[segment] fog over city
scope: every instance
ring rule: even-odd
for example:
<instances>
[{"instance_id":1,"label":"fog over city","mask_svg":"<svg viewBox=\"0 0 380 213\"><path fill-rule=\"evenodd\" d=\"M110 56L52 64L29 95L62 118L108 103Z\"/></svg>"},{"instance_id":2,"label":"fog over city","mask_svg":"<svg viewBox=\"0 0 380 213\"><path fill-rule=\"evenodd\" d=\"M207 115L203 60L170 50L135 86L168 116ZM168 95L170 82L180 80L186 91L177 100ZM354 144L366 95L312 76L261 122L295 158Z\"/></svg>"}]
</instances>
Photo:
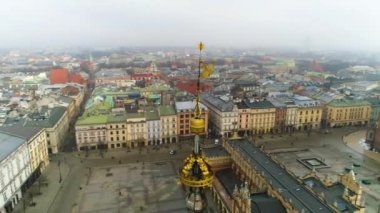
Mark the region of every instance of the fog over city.
<instances>
[{"instance_id":1,"label":"fog over city","mask_svg":"<svg viewBox=\"0 0 380 213\"><path fill-rule=\"evenodd\" d=\"M268 0L264 1L252 0L239 0L235 1L217 0L206 1L202 0L100 0L57 1L45 0L18 0L16 1L2 1L0 9L0 26L2 30L0 37L0 48L93 47L144 46L189 46L200 40L204 41L210 46L220 47L271 48L290 48L300 50L361 50L378 51L380 47L380 14L378 10L380 2L373 0L362 1L350 0L342 1L320 0L294 0L286 1Z\"/></svg>"}]
</instances>

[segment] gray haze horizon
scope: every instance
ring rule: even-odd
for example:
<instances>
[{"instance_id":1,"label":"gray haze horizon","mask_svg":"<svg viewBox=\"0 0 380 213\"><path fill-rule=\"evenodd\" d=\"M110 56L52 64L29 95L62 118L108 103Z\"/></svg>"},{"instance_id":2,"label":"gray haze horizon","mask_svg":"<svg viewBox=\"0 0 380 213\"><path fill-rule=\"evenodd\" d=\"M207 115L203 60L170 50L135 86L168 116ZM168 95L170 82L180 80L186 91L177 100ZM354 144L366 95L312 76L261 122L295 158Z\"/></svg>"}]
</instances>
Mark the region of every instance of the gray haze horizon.
<instances>
[{"instance_id":1,"label":"gray haze horizon","mask_svg":"<svg viewBox=\"0 0 380 213\"><path fill-rule=\"evenodd\" d=\"M341 50L380 51L380 14L377 10L380 6L380 2L373 0L362 1L352 0L290 0L286 1L276 0L236 0L232 1L220 0L120 0L32 0L8 0L0 3L0 26L2 30L0 37L0 48L54 48L99 47L110 48L124 46L140 47L149 46L178 46L183 47L195 45L199 41L204 41L208 46L219 47L252 48L286 48L306 51L323 50Z\"/></svg>"}]
</instances>

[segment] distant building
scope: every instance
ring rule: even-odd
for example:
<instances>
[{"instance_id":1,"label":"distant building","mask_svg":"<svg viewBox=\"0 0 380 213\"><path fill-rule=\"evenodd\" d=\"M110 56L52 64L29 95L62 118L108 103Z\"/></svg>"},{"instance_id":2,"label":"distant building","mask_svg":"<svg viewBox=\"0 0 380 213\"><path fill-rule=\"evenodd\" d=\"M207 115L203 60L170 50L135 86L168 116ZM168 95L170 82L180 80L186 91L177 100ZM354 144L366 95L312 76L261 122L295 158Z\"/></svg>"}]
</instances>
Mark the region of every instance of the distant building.
<instances>
[{"instance_id":1,"label":"distant building","mask_svg":"<svg viewBox=\"0 0 380 213\"><path fill-rule=\"evenodd\" d=\"M50 84L64 84L69 82L70 78L70 74L68 69L62 68L53 68L50 72Z\"/></svg>"},{"instance_id":2,"label":"distant building","mask_svg":"<svg viewBox=\"0 0 380 213\"><path fill-rule=\"evenodd\" d=\"M84 84L85 82L84 78L78 73L70 73L68 69L64 68L53 68L50 72L50 84L65 84L71 82L73 83Z\"/></svg>"},{"instance_id":3,"label":"distant building","mask_svg":"<svg viewBox=\"0 0 380 213\"><path fill-rule=\"evenodd\" d=\"M181 81L177 82L175 86L179 89L179 90L188 92L192 94L196 94L197 87L196 82L195 80L191 81ZM200 86L200 91L203 92L211 91L213 89L212 85L204 83L201 83Z\"/></svg>"},{"instance_id":4,"label":"distant building","mask_svg":"<svg viewBox=\"0 0 380 213\"><path fill-rule=\"evenodd\" d=\"M176 143L178 140L177 136L178 134L178 130L177 126L178 122L178 118L175 107L171 105L167 105L165 106L159 106L158 109L159 114L160 118L160 129L161 141L163 144L170 143Z\"/></svg>"},{"instance_id":5,"label":"distant building","mask_svg":"<svg viewBox=\"0 0 380 213\"><path fill-rule=\"evenodd\" d=\"M251 120L250 121L250 125L252 129L253 134L259 134L274 133L276 114L276 109L274 105L269 101L265 100L257 100L251 101L246 99L242 102L250 108L250 116Z\"/></svg>"},{"instance_id":6,"label":"distant building","mask_svg":"<svg viewBox=\"0 0 380 213\"><path fill-rule=\"evenodd\" d=\"M218 97L214 95L207 93L201 94L201 102L208 108L209 112L209 121L213 130L219 135L226 137L231 137L233 130L237 130L239 127L239 111L237 105L228 97Z\"/></svg>"},{"instance_id":7,"label":"distant building","mask_svg":"<svg viewBox=\"0 0 380 213\"><path fill-rule=\"evenodd\" d=\"M319 101L310 98L305 96L294 95L292 98L293 101L297 107L296 129L301 130L319 129L321 124L322 114L322 107Z\"/></svg>"},{"instance_id":8,"label":"distant building","mask_svg":"<svg viewBox=\"0 0 380 213\"><path fill-rule=\"evenodd\" d=\"M4 126L13 127L17 127L21 128L26 127L36 127L45 128L47 144L48 148L48 153L57 153L63 144L68 131L69 125L68 114L66 108L62 106L54 107L50 108L44 105L39 111L32 113L28 114L27 118L23 118L15 120L14 118L8 118Z\"/></svg>"},{"instance_id":9,"label":"distant building","mask_svg":"<svg viewBox=\"0 0 380 213\"><path fill-rule=\"evenodd\" d=\"M370 117L369 121L369 125L372 126L376 126L376 124L380 115L380 99L378 98L371 98L366 100L370 103L371 109Z\"/></svg>"},{"instance_id":10,"label":"distant building","mask_svg":"<svg viewBox=\"0 0 380 213\"><path fill-rule=\"evenodd\" d=\"M177 134L177 115L174 106L170 105L160 106L150 106L132 111L126 113L124 109L119 110L115 108L102 111L105 106L101 105L96 109L88 110L80 117L78 119L75 125L75 131L77 147L78 151L101 149L133 148L151 145L158 145L162 144L175 143L178 141Z\"/></svg>"},{"instance_id":11,"label":"distant building","mask_svg":"<svg viewBox=\"0 0 380 213\"><path fill-rule=\"evenodd\" d=\"M147 131L147 135L148 145L157 145L162 144L161 137L161 120L157 108L153 107L147 107L145 112L146 114Z\"/></svg>"},{"instance_id":12,"label":"distant building","mask_svg":"<svg viewBox=\"0 0 380 213\"><path fill-rule=\"evenodd\" d=\"M326 104L327 110L327 121L329 127L344 126L361 125L368 125L371 113L371 107L369 102L364 100L344 99L336 99Z\"/></svg>"}]
</instances>

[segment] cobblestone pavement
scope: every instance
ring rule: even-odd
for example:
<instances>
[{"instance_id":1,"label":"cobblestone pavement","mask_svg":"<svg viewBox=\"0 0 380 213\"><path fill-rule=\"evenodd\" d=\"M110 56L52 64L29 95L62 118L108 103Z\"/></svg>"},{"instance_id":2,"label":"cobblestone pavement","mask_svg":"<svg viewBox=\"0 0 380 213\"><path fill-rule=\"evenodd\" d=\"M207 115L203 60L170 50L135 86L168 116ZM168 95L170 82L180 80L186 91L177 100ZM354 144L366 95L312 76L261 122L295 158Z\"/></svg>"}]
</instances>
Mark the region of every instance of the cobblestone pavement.
<instances>
[{"instance_id":1,"label":"cobblestone pavement","mask_svg":"<svg viewBox=\"0 0 380 213\"><path fill-rule=\"evenodd\" d=\"M177 179L176 168L172 162L167 162L145 163L135 163L125 164L118 166L94 167L90 172L90 176L85 186L83 187L79 202L75 212L108 212L126 212L148 212L152 213L167 212L187 212L185 206L185 196L181 186L177 184Z\"/></svg>"},{"instance_id":2,"label":"cobblestone pavement","mask_svg":"<svg viewBox=\"0 0 380 213\"><path fill-rule=\"evenodd\" d=\"M22 201L16 207L14 212L19 213L23 212L30 213L58 213L81 212L94 212L94 206L98 205L102 202L115 212L135 212L128 210L136 207L139 203L131 205L121 200L136 195L135 200L147 199L149 208L158 210L162 209L167 210L169 206L174 208L172 212L176 212L175 208L179 208L179 202L184 203L184 196L181 188L177 185L175 177L177 176L176 172L182 164L182 160L191 152L192 148L190 141L180 146L173 144L166 147L162 146L157 149L153 150L152 147L140 149L124 150L113 150L101 154L98 150L87 153L62 153L52 156L50 164L44 174L47 180L48 185L39 187L37 181L27 194L34 193L33 198L29 197L25 199L25 206ZM160 187L166 187L169 193L166 198L165 204L158 206L157 193L165 189ZM126 194L120 196L113 191L120 186L118 184L111 184L113 181L120 184ZM159 172L161 168L152 162L167 162L163 172ZM113 175L108 177L104 176L105 168L111 168ZM178 151L176 155L169 155L170 149L174 149ZM95 193L97 189L105 190L105 193ZM36 206L29 206L28 202L35 202ZM144 161L145 167L144 171L139 171L142 167ZM35 193L35 188L39 188L40 193ZM152 190L152 186L156 186L158 190ZM137 187L132 189L128 191L131 186ZM132 170L135 166L138 170ZM117 204L118 208L112 206ZM102 212L113 212L105 210ZM164 173L168 177L162 176ZM173 187L169 189L169 185ZM96 203L91 199L95 199Z\"/></svg>"}]
</instances>

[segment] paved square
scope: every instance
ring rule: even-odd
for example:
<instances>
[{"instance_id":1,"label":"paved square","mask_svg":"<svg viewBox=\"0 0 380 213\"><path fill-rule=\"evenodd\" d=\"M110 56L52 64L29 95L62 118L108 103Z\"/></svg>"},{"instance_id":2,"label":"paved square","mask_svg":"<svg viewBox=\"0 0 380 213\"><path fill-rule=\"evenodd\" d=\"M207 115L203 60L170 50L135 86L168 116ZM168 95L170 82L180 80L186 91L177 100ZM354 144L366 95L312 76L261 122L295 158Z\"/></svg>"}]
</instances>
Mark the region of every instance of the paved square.
<instances>
[{"instance_id":1,"label":"paved square","mask_svg":"<svg viewBox=\"0 0 380 213\"><path fill-rule=\"evenodd\" d=\"M127 164L110 167L96 167L92 169L91 174L88 180L88 184L83 188L83 192L80 198L79 207L79 212L119 213L122 212L128 213L141 212L174 213L187 212L185 205L185 195L181 186L177 184L177 174L172 162L162 162L158 163L137 163Z\"/></svg>"}]
</instances>

